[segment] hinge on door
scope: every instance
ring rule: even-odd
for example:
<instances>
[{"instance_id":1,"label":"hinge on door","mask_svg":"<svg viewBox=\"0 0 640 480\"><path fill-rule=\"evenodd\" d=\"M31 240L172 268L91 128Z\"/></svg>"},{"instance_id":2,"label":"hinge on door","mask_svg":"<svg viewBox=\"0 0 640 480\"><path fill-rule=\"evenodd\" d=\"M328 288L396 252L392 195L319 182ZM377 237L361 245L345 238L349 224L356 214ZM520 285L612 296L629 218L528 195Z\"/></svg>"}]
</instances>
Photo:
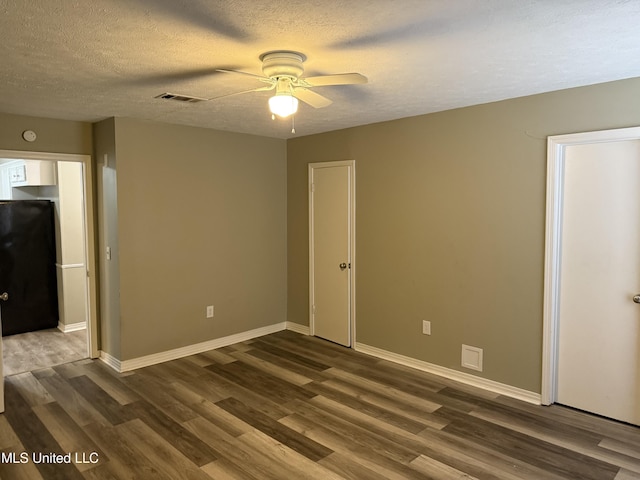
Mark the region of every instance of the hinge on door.
<instances>
[{"instance_id":1,"label":"hinge on door","mask_svg":"<svg viewBox=\"0 0 640 480\"><path fill-rule=\"evenodd\" d=\"M315 192L315 183L311 183L310 186L310 190L311 192Z\"/></svg>"},{"instance_id":2,"label":"hinge on door","mask_svg":"<svg viewBox=\"0 0 640 480\"><path fill-rule=\"evenodd\" d=\"M311 312L314 316L316 312L316 308L315 305L312 305L311 308Z\"/></svg>"}]
</instances>

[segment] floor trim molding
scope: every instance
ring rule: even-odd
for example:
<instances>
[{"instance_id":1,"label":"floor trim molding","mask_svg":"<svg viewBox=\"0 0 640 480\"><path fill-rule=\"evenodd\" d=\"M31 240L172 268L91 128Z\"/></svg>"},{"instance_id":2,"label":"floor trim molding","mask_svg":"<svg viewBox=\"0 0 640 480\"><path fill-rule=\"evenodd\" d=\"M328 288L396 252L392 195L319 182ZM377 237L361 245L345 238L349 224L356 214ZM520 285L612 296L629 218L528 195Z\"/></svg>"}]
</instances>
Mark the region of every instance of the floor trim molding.
<instances>
[{"instance_id":1,"label":"floor trim molding","mask_svg":"<svg viewBox=\"0 0 640 480\"><path fill-rule=\"evenodd\" d=\"M169 361L235 344L255 338L285 330L287 326L287 322L280 323L244 332L183 347L136 358L128 360L122 361L103 351L100 352L100 359L105 363L118 372L121 373Z\"/></svg>"},{"instance_id":2,"label":"floor trim molding","mask_svg":"<svg viewBox=\"0 0 640 480\"><path fill-rule=\"evenodd\" d=\"M70 324L66 324L58 323L57 327L60 331L64 333L68 333L76 331L83 330L87 328L87 324L86 321L85 322L81 322Z\"/></svg>"},{"instance_id":3,"label":"floor trim molding","mask_svg":"<svg viewBox=\"0 0 640 480\"><path fill-rule=\"evenodd\" d=\"M356 343L354 349L359 352L374 356L378 358L401 364L413 368L440 376L469 385L487 390L537 405L541 405L541 395L536 393L498 382L433 364L384 350L375 347L360 343Z\"/></svg>"},{"instance_id":4,"label":"floor trim molding","mask_svg":"<svg viewBox=\"0 0 640 480\"><path fill-rule=\"evenodd\" d=\"M291 322L287 321L286 324L286 329L303 335L310 335L310 330L309 326L302 325L294 322Z\"/></svg>"},{"instance_id":5,"label":"floor trim molding","mask_svg":"<svg viewBox=\"0 0 640 480\"><path fill-rule=\"evenodd\" d=\"M128 360L122 361L104 351L100 351L100 360L118 372L121 373L145 367L224 347L284 330L289 330L304 335L310 335L309 327L292 322L282 322L276 324L188 346L170 350ZM433 364L357 342L353 347L356 351L443 377L469 385L504 395L537 405L541 405L541 395L539 394L498 382Z\"/></svg>"},{"instance_id":6,"label":"floor trim molding","mask_svg":"<svg viewBox=\"0 0 640 480\"><path fill-rule=\"evenodd\" d=\"M99 359L113 369L120 373L122 373L120 360L106 352L100 351Z\"/></svg>"}]
</instances>

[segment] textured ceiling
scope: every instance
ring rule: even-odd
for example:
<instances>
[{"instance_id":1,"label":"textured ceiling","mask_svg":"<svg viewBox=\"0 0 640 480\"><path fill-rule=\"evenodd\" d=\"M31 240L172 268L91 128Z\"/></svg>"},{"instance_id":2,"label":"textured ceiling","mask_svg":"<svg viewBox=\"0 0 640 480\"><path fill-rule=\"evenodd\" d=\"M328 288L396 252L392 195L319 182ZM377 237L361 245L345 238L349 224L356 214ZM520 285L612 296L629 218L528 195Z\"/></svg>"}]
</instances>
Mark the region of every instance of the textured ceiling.
<instances>
[{"instance_id":1,"label":"textured ceiling","mask_svg":"<svg viewBox=\"0 0 640 480\"><path fill-rule=\"evenodd\" d=\"M0 112L95 122L111 116L147 119L283 138L291 137L291 120L271 120L266 104L271 92L249 93L196 104L185 104L153 98L160 93L169 92L211 98L263 85L250 77L215 72L215 68L233 68L260 74L260 53L283 48L303 52L307 57L305 75L358 72L368 77L368 85L320 87L315 90L335 101L323 110L302 105L295 119L297 135L305 135L514 97L625 78L640 76L640 1L600 0L331 0L272 0L266 3L249 0L0 0Z\"/></svg>"}]
</instances>

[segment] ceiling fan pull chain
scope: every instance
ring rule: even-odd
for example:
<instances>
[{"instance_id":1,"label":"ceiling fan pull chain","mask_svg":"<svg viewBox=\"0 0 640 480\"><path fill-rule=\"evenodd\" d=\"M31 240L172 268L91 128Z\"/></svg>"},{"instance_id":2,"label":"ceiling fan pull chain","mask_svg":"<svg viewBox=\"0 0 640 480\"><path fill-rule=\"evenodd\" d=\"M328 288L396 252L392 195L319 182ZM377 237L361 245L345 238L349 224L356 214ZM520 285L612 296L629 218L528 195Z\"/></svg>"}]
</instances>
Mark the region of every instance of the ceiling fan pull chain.
<instances>
[{"instance_id":1,"label":"ceiling fan pull chain","mask_svg":"<svg viewBox=\"0 0 640 480\"><path fill-rule=\"evenodd\" d=\"M295 115L292 115L292 128L291 133L294 134L296 133L295 128Z\"/></svg>"}]
</instances>

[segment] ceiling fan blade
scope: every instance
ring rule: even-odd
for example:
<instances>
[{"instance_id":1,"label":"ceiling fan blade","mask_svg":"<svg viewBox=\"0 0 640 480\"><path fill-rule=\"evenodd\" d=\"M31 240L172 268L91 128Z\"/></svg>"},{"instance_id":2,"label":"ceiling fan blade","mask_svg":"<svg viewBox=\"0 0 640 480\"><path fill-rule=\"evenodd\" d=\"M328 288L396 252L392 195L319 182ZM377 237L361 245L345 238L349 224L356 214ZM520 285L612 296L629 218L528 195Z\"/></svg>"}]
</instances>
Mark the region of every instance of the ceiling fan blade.
<instances>
[{"instance_id":1,"label":"ceiling fan blade","mask_svg":"<svg viewBox=\"0 0 640 480\"><path fill-rule=\"evenodd\" d=\"M176 71L169 71L162 73L151 73L144 75L137 74L133 77L126 78L121 81L124 84L138 86L166 86L169 84L175 84L181 82L186 82L193 81L217 75L222 75L215 68L208 67L204 68L195 68Z\"/></svg>"},{"instance_id":2,"label":"ceiling fan blade","mask_svg":"<svg viewBox=\"0 0 640 480\"><path fill-rule=\"evenodd\" d=\"M255 39L253 33L238 20L236 15L228 14L214 2L163 0L135 0L140 11L151 12L155 15L161 15L174 22L179 21L185 22L191 27L199 28L204 32L216 33L230 39L242 42L247 42ZM120 0L129 9L131 0Z\"/></svg>"},{"instance_id":3,"label":"ceiling fan blade","mask_svg":"<svg viewBox=\"0 0 640 480\"><path fill-rule=\"evenodd\" d=\"M311 86L323 86L338 85L361 84L365 84L368 82L368 78L358 73L345 73L343 74L325 75L319 76L307 77L302 80Z\"/></svg>"},{"instance_id":4,"label":"ceiling fan blade","mask_svg":"<svg viewBox=\"0 0 640 480\"><path fill-rule=\"evenodd\" d=\"M252 77L260 81L267 83L276 83L271 78L260 75L255 74L238 70L220 69L216 69L216 71L225 73L238 74Z\"/></svg>"},{"instance_id":5,"label":"ceiling fan blade","mask_svg":"<svg viewBox=\"0 0 640 480\"><path fill-rule=\"evenodd\" d=\"M293 96L315 108L322 108L328 106L333 103L331 100L304 87L299 87L294 89Z\"/></svg>"},{"instance_id":6,"label":"ceiling fan blade","mask_svg":"<svg viewBox=\"0 0 640 480\"><path fill-rule=\"evenodd\" d=\"M277 84L273 84L268 86L251 89L232 93L214 97L208 98L205 100L213 100L239 95L253 92L273 90Z\"/></svg>"}]
</instances>

